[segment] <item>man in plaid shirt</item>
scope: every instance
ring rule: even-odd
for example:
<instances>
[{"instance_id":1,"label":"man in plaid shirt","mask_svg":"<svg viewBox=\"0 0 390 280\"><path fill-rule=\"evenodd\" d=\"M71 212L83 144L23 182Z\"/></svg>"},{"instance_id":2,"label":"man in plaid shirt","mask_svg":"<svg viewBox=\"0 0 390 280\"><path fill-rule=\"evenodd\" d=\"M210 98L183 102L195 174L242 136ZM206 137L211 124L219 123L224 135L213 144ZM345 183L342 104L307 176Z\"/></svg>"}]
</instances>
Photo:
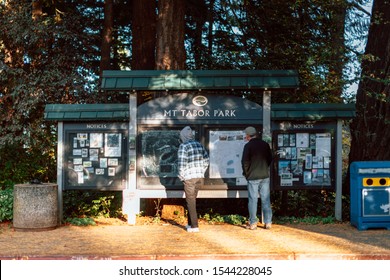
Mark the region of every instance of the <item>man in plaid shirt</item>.
<instances>
[{"instance_id":1,"label":"man in plaid shirt","mask_svg":"<svg viewBox=\"0 0 390 280\"><path fill-rule=\"evenodd\" d=\"M197 193L204 182L204 174L209 164L209 156L203 145L194 139L194 133L188 125L180 133L180 138L182 142L179 147L178 152L178 177L183 182L188 213L188 224L186 228L188 232L199 232L196 204Z\"/></svg>"}]
</instances>

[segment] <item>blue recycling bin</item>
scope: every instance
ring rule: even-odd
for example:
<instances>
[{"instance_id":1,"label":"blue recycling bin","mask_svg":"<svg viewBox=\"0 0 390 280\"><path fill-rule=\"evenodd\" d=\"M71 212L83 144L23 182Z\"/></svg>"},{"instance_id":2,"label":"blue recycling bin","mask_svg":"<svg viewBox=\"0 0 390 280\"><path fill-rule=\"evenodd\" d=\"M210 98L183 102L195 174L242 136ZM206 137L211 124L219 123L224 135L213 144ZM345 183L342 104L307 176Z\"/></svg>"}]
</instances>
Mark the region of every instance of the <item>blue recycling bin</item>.
<instances>
[{"instance_id":1,"label":"blue recycling bin","mask_svg":"<svg viewBox=\"0 0 390 280\"><path fill-rule=\"evenodd\" d=\"M350 216L351 224L357 227L358 230L365 230L369 228L383 228L390 229L390 161L362 161L358 162L352 162L350 165Z\"/></svg>"}]
</instances>

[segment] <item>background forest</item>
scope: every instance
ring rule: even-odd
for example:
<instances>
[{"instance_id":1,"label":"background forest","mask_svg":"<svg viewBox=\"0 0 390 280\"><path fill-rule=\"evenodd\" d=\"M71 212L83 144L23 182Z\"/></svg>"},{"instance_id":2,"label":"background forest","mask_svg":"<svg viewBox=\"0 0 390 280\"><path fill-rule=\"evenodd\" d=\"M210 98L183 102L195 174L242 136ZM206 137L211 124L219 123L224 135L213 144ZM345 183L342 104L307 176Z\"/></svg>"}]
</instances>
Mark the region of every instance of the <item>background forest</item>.
<instances>
[{"instance_id":1,"label":"background forest","mask_svg":"<svg viewBox=\"0 0 390 280\"><path fill-rule=\"evenodd\" d=\"M125 95L117 95L99 90L102 70L199 69L262 69L266 70L297 69L300 80L300 87L295 93L274 95L272 103L329 103L356 102L357 116L351 124L347 123L345 144L346 150L345 165L354 160L390 160L390 150L386 147L390 138L389 83L390 45L390 6L387 0L280 0L268 1L246 0L229 1L211 0L77 0L34 0L0 0L0 190L35 178L45 182L56 182L56 124L43 121L43 112L46 104L108 103L127 102ZM300 200L314 201L301 193L291 193ZM332 194L317 194L319 201L327 200ZM154 97L148 92L140 94L140 98L146 100ZM246 96L256 102L256 96Z\"/></svg>"}]
</instances>

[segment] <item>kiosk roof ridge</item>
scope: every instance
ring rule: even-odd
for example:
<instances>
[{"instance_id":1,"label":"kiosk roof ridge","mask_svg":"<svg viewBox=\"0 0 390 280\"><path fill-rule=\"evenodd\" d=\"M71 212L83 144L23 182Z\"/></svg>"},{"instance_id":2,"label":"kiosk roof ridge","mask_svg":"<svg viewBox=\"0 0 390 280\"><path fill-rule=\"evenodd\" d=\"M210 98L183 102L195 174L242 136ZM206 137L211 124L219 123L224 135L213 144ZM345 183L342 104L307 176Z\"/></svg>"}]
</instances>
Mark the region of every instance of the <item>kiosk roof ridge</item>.
<instances>
[{"instance_id":1,"label":"kiosk roof ridge","mask_svg":"<svg viewBox=\"0 0 390 280\"><path fill-rule=\"evenodd\" d=\"M102 89L107 90L116 90L120 91L129 90L149 90L153 91L180 90L193 90L206 89L210 90L221 89L236 89L240 90L251 89L261 89L265 90L270 89L297 89L299 85L299 80L297 70L134 70L130 71L110 70L103 71L102 85Z\"/></svg>"}]
</instances>

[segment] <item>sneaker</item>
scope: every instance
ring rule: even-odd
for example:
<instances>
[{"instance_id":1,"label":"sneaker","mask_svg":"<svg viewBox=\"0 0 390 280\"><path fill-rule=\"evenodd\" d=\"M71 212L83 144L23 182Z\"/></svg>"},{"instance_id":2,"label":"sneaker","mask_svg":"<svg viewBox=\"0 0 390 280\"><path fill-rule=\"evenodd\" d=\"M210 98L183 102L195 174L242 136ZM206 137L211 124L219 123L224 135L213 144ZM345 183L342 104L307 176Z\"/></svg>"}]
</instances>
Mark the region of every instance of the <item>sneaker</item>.
<instances>
[{"instance_id":1,"label":"sneaker","mask_svg":"<svg viewBox=\"0 0 390 280\"><path fill-rule=\"evenodd\" d=\"M191 225L187 225L189 224L185 225L185 229L187 229L191 228Z\"/></svg>"},{"instance_id":2,"label":"sneaker","mask_svg":"<svg viewBox=\"0 0 390 280\"><path fill-rule=\"evenodd\" d=\"M257 224L253 223L255 224L250 224L246 225L246 227L244 228L251 230L256 230L257 228Z\"/></svg>"},{"instance_id":3,"label":"sneaker","mask_svg":"<svg viewBox=\"0 0 390 280\"><path fill-rule=\"evenodd\" d=\"M270 223L266 223L264 226L264 229L269 229L267 230L271 229L271 224Z\"/></svg>"},{"instance_id":4,"label":"sneaker","mask_svg":"<svg viewBox=\"0 0 390 280\"><path fill-rule=\"evenodd\" d=\"M187 230L187 232L199 232L199 228L197 226L196 228L188 227Z\"/></svg>"}]
</instances>

